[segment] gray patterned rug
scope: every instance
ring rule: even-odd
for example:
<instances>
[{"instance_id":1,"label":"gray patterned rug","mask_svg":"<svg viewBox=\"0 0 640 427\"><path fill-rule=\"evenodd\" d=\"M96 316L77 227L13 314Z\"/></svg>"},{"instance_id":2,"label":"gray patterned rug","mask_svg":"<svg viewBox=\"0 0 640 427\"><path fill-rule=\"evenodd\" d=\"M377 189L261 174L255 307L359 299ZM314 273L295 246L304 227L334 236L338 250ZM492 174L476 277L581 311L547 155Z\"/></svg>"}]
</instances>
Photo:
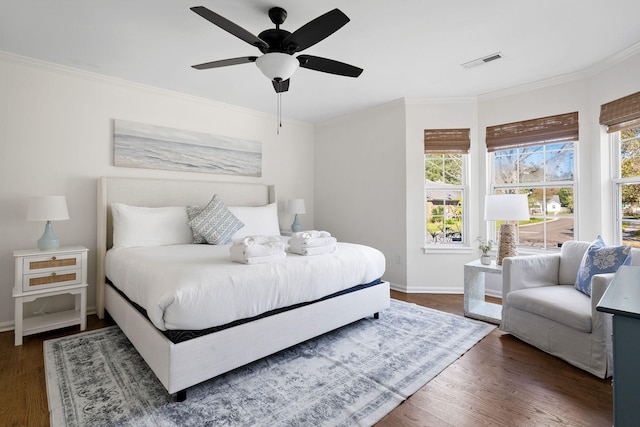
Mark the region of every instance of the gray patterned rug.
<instances>
[{"instance_id":1,"label":"gray patterned rug","mask_svg":"<svg viewBox=\"0 0 640 427\"><path fill-rule=\"evenodd\" d=\"M189 389L187 401L178 403L173 400L117 326L46 341L44 345L47 390L52 426L323 426L371 425L380 419L439 373L495 328L489 324L403 302L392 300L391 308L382 312L379 320L365 319L227 373Z\"/></svg>"}]
</instances>

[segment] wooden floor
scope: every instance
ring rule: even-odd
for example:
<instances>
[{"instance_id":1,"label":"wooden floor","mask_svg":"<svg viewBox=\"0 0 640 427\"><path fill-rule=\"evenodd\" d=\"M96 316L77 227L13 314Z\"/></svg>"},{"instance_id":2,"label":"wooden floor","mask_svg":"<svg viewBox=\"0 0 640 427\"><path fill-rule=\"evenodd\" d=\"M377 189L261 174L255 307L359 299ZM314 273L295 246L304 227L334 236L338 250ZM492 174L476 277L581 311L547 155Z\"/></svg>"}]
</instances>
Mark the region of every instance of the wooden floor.
<instances>
[{"instance_id":1,"label":"wooden floor","mask_svg":"<svg viewBox=\"0 0 640 427\"><path fill-rule=\"evenodd\" d=\"M530 346L496 329L459 359L379 422L376 426L475 426L612 426L612 392L610 380L601 380ZM23 346L14 347L14 332L0 333L0 426L49 426L42 345L44 340L77 332L77 327L54 332L25 337ZM403 294L392 291L392 297L456 314L463 315L463 295ZM88 316L88 330L110 325L110 321L99 321L96 316Z\"/></svg>"}]
</instances>

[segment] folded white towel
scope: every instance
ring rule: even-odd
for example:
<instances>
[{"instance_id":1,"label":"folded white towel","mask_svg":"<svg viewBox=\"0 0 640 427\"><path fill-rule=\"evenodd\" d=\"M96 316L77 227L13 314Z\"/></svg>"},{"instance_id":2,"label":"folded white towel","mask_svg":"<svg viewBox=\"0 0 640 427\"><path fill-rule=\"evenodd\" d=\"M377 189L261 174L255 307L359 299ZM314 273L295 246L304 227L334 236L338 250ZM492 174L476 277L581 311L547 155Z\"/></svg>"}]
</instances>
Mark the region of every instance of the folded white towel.
<instances>
[{"instance_id":1,"label":"folded white towel","mask_svg":"<svg viewBox=\"0 0 640 427\"><path fill-rule=\"evenodd\" d=\"M243 258L245 257L235 258L232 253L231 259L235 262L251 265L255 264L268 263L277 261L286 258L286 253L283 251L281 252L266 256L262 256Z\"/></svg>"},{"instance_id":2,"label":"folded white towel","mask_svg":"<svg viewBox=\"0 0 640 427\"><path fill-rule=\"evenodd\" d=\"M300 255L309 256L328 254L332 253L336 251L336 245L335 244L331 245L328 245L316 247L303 248L299 248L289 247L289 252L295 253Z\"/></svg>"},{"instance_id":3,"label":"folded white towel","mask_svg":"<svg viewBox=\"0 0 640 427\"><path fill-rule=\"evenodd\" d=\"M234 244L230 247L231 258L240 260L255 257L263 257L285 252L285 245L283 241L277 240L269 243L261 244L252 244L248 246L242 243Z\"/></svg>"},{"instance_id":4,"label":"folded white towel","mask_svg":"<svg viewBox=\"0 0 640 427\"><path fill-rule=\"evenodd\" d=\"M247 236L243 238L234 240L233 243L235 245L243 245L247 246L260 245L271 243L280 242L279 238L275 236L255 235Z\"/></svg>"},{"instance_id":5,"label":"folded white towel","mask_svg":"<svg viewBox=\"0 0 640 427\"><path fill-rule=\"evenodd\" d=\"M304 231L296 232L292 233L292 238L312 238L331 237L331 234L329 232L325 231L311 230L307 230L309 231Z\"/></svg>"},{"instance_id":6,"label":"folded white towel","mask_svg":"<svg viewBox=\"0 0 640 427\"><path fill-rule=\"evenodd\" d=\"M288 240L289 246L299 251L300 251L304 248L318 247L330 245L335 245L338 240L334 237L326 237L308 238L296 237Z\"/></svg>"}]
</instances>

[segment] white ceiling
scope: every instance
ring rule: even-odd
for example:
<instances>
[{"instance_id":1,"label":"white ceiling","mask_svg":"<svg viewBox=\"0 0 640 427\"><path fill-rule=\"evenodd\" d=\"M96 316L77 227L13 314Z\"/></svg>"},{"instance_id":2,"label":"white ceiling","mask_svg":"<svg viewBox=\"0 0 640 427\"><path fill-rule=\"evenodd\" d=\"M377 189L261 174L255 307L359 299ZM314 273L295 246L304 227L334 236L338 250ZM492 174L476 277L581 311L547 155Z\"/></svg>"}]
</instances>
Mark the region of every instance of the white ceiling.
<instances>
[{"instance_id":1,"label":"white ceiling","mask_svg":"<svg viewBox=\"0 0 640 427\"><path fill-rule=\"evenodd\" d=\"M206 70L193 70L191 65L215 60L261 54L257 49L227 33L188 9L193 6L205 6L255 34L273 26L266 12L272 5L285 8L289 15L282 28L292 32L316 17L336 7L341 9L352 21L303 53L334 59L364 68L363 74L356 80L300 68L292 78L289 92L283 95L283 116L310 122L318 122L403 97L471 97L532 82L586 70L603 60L640 42L640 0L545 0L525 1L503 0L396 0L329 0L325 1L263 0L0 0L0 50L76 68L270 113L276 113L276 96L271 84L253 64ZM463 69L460 64L501 51L503 59L471 69Z\"/></svg>"}]
</instances>

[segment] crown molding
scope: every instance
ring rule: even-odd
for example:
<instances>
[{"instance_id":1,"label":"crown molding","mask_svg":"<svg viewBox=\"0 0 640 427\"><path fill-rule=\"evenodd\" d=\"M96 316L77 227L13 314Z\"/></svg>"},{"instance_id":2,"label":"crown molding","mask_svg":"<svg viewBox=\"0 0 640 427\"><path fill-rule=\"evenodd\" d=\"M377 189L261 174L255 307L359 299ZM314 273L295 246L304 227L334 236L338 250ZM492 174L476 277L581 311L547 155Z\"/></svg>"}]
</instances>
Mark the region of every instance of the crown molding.
<instances>
[{"instance_id":1,"label":"crown molding","mask_svg":"<svg viewBox=\"0 0 640 427\"><path fill-rule=\"evenodd\" d=\"M519 85L504 89L479 95L477 100L482 101L490 100L523 93L538 89L577 81L594 76L624 61L640 52L640 41L619 52L606 58L583 70L563 75Z\"/></svg>"},{"instance_id":2,"label":"crown molding","mask_svg":"<svg viewBox=\"0 0 640 427\"><path fill-rule=\"evenodd\" d=\"M135 82L94 72L79 69L24 56L19 55L4 51L0 51L0 61L21 66L38 69L48 72L56 73L70 77L107 84L111 84L151 93L163 95L186 101L202 104L206 106L220 108L269 120L276 120L276 115L263 112L192 95ZM302 126L313 127L313 124L293 119L283 117L283 122Z\"/></svg>"}]
</instances>

